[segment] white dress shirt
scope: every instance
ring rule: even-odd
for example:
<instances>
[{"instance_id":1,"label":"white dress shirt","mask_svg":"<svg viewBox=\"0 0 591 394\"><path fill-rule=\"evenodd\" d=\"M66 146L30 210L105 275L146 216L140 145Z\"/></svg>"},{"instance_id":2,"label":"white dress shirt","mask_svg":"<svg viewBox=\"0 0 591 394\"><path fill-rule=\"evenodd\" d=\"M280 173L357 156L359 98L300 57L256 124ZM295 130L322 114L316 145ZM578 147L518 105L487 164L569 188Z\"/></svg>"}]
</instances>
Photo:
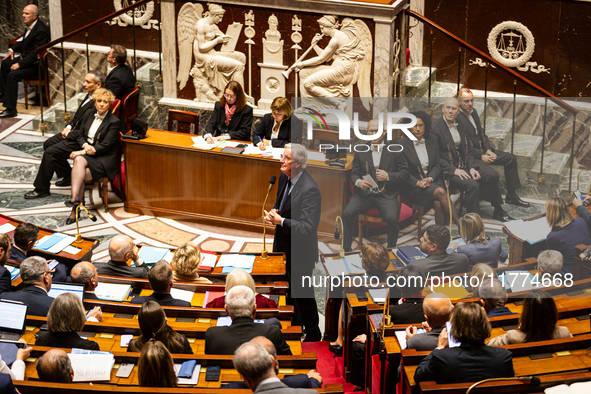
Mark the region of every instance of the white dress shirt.
<instances>
[{"instance_id":1,"label":"white dress shirt","mask_svg":"<svg viewBox=\"0 0 591 394\"><path fill-rule=\"evenodd\" d=\"M460 147L461 143L461 137L458 130L457 129L457 123L451 123L446 119L444 118L447 124L449 129L456 148L456 149Z\"/></svg>"},{"instance_id":2,"label":"white dress shirt","mask_svg":"<svg viewBox=\"0 0 591 394\"><path fill-rule=\"evenodd\" d=\"M429 159L424 138L421 138L423 139L417 141L413 141L415 149L421 165L422 170L426 174L428 170L429 164Z\"/></svg>"},{"instance_id":3,"label":"white dress shirt","mask_svg":"<svg viewBox=\"0 0 591 394\"><path fill-rule=\"evenodd\" d=\"M94 116L95 117L93 122L90 127L88 134L87 141L89 144L93 145L96 134L106 115L106 111L101 117L97 112Z\"/></svg>"}]
</instances>

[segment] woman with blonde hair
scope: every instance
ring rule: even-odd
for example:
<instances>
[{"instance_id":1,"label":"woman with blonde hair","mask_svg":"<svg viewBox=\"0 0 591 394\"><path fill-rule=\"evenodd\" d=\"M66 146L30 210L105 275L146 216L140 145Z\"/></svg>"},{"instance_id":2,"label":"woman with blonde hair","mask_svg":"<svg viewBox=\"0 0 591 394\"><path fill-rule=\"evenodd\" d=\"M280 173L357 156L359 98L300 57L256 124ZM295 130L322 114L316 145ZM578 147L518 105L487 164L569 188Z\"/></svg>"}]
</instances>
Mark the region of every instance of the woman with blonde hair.
<instances>
[{"instance_id":1,"label":"woman with blonde hair","mask_svg":"<svg viewBox=\"0 0 591 394\"><path fill-rule=\"evenodd\" d=\"M212 283L212 281L207 278L199 276L198 271L200 265L202 261L202 255L199 246L191 242L187 242L176 250L171 263L174 270L173 275L173 280L181 282L206 283Z\"/></svg>"},{"instance_id":2,"label":"woman with blonde hair","mask_svg":"<svg viewBox=\"0 0 591 394\"><path fill-rule=\"evenodd\" d=\"M255 294L256 308L279 308L276 302L256 292L256 288L255 283L251 275L244 270L243 269L235 268L226 277L225 293L227 294L234 286L243 285L249 287ZM206 308L225 308L225 296L221 296L207 303Z\"/></svg>"},{"instance_id":3,"label":"woman with blonde hair","mask_svg":"<svg viewBox=\"0 0 591 394\"><path fill-rule=\"evenodd\" d=\"M563 272L574 274L575 256L575 246L580 244L591 245L591 238L589 234L589 230L584 219L579 217L575 219L564 200L558 196L547 201L545 205L546 211L546 217L548 224L552 229L547 238L547 249L559 251L563 256Z\"/></svg>"},{"instance_id":4,"label":"woman with blonde hair","mask_svg":"<svg viewBox=\"0 0 591 394\"><path fill-rule=\"evenodd\" d=\"M484 224L480 216L475 213L469 213L460 218L459 227L460 236L464 239L465 245L457 246L457 252L467 255L469 259L469 266L471 267L479 263L487 263L493 268L497 268L499 262L505 262L509 254L502 249L500 238L494 238L489 240L485 234Z\"/></svg>"},{"instance_id":5,"label":"woman with blonde hair","mask_svg":"<svg viewBox=\"0 0 591 394\"><path fill-rule=\"evenodd\" d=\"M143 348L138 363L138 376L139 386L144 387L177 387L177 378L174 369L174 364L172 356L163 343L157 340L150 340Z\"/></svg>"},{"instance_id":6,"label":"woman with blonde hair","mask_svg":"<svg viewBox=\"0 0 591 394\"><path fill-rule=\"evenodd\" d=\"M498 275L489 264L483 263L478 263L472 268L470 276L470 284L472 287L472 295L468 298L475 298L479 297L478 292L480 285L484 279L491 278L491 274L493 279L498 279ZM476 280L471 278L478 278Z\"/></svg>"},{"instance_id":7,"label":"woman with blonde hair","mask_svg":"<svg viewBox=\"0 0 591 394\"><path fill-rule=\"evenodd\" d=\"M298 118L292 115L292 109L290 101L286 98L282 97L276 97L271 104L271 114L266 114L257 127L253 134L252 141L254 145L258 146L260 150L264 150L269 146L281 148L286 144L292 142L299 142L300 124Z\"/></svg>"}]
</instances>

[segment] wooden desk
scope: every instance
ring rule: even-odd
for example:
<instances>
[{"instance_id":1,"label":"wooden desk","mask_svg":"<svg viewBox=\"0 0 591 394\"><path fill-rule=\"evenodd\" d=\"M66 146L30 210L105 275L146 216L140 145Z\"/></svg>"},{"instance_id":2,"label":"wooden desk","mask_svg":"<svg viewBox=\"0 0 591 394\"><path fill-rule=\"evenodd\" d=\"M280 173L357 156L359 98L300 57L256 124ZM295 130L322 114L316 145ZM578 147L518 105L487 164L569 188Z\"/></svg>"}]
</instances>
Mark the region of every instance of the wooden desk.
<instances>
[{"instance_id":1,"label":"wooden desk","mask_svg":"<svg viewBox=\"0 0 591 394\"><path fill-rule=\"evenodd\" d=\"M168 217L185 220L193 220L212 225L259 232L263 229L261 212L270 176L280 176L280 161L271 158L223 153L218 151L208 151L192 148L192 136L188 134L149 129L145 140L125 140L126 195L125 208L127 212ZM349 155L345 169L338 169L317 161L308 161L307 170L319 185L322 197L322 214L318 232L326 234L333 233L335 216L340 215L348 202L349 192L348 183L353 155ZM267 210L272 207L277 189L275 185L266 206ZM267 250L272 249L268 243Z\"/></svg>"},{"instance_id":2,"label":"wooden desk","mask_svg":"<svg viewBox=\"0 0 591 394\"><path fill-rule=\"evenodd\" d=\"M507 240L510 249L509 252L509 265L519 264L520 263L527 258L532 257L536 257L542 251L546 249L546 242L542 241L532 245L528 242L517 237L513 234L504 226L502 227L503 232L508 235ZM572 204L569 204L569 209L576 219L577 217L576 210ZM526 221L534 220L546 216L546 214L541 214L525 220ZM591 206L584 207L591 213Z\"/></svg>"}]
</instances>

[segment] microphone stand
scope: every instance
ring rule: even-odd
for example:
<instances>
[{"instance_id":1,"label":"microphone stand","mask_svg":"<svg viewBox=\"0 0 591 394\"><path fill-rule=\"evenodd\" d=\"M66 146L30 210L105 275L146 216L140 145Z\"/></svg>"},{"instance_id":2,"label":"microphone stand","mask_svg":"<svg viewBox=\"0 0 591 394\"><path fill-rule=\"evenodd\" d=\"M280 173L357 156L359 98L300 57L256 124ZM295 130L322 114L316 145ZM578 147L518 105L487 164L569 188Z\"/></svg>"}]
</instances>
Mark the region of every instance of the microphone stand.
<instances>
[{"instance_id":1,"label":"microphone stand","mask_svg":"<svg viewBox=\"0 0 591 394\"><path fill-rule=\"evenodd\" d=\"M269 185L267 193L262 208L263 233L263 249L261 252L260 258L261 260L265 260L269 259L268 251L266 249L266 232L265 211L265 207L268 197L273 186L275 182L275 177L272 177L272 181Z\"/></svg>"},{"instance_id":2,"label":"microphone stand","mask_svg":"<svg viewBox=\"0 0 591 394\"><path fill-rule=\"evenodd\" d=\"M83 241L79 228L79 220L78 222L79 216L79 209L82 208L87 214L90 219L94 222L98 221L97 220L96 216L95 216L88 211L88 209L83 205L81 204L76 207L75 215L76 219L76 230L77 230L75 243L82 243Z\"/></svg>"},{"instance_id":3,"label":"microphone stand","mask_svg":"<svg viewBox=\"0 0 591 394\"><path fill-rule=\"evenodd\" d=\"M449 175L448 173L444 173L444 181L446 188L446 193L450 218L449 226L450 240L453 238L451 234L452 228L452 212L450 195L449 182Z\"/></svg>"},{"instance_id":4,"label":"microphone stand","mask_svg":"<svg viewBox=\"0 0 591 394\"><path fill-rule=\"evenodd\" d=\"M530 385L535 386L540 386L540 379L535 376L522 376L520 377L497 378L485 379L475 383L471 386L470 386L466 392L466 394L469 394L472 390L474 388L481 384L488 382L495 381L507 381L516 380L526 382Z\"/></svg>"},{"instance_id":5,"label":"microphone stand","mask_svg":"<svg viewBox=\"0 0 591 394\"><path fill-rule=\"evenodd\" d=\"M344 227L341 216L337 216L335 220L335 239L339 239L339 237L341 241L340 244L340 249L338 254L338 258L341 259L345 258L344 241ZM341 232L339 235L338 230L338 224L340 222L341 228Z\"/></svg>"}]
</instances>

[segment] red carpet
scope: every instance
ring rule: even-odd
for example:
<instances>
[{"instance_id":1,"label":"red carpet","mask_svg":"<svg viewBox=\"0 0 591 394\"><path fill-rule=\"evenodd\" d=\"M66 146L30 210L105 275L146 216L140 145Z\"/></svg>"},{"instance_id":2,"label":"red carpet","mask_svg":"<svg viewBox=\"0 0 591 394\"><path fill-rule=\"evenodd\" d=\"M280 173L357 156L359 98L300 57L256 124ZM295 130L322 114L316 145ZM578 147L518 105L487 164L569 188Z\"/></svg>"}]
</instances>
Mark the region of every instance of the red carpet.
<instances>
[{"instance_id":1,"label":"red carpet","mask_svg":"<svg viewBox=\"0 0 591 394\"><path fill-rule=\"evenodd\" d=\"M320 342L306 342L302 343L302 352L316 352L317 356L317 361L316 368L322 377L323 379L323 387L327 384L342 384L345 393L352 393L355 387L351 384L346 382L343 376L344 365L343 364L343 357L333 358L334 354L328 350L328 346L329 342L325 341Z\"/></svg>"}]
</instances>

